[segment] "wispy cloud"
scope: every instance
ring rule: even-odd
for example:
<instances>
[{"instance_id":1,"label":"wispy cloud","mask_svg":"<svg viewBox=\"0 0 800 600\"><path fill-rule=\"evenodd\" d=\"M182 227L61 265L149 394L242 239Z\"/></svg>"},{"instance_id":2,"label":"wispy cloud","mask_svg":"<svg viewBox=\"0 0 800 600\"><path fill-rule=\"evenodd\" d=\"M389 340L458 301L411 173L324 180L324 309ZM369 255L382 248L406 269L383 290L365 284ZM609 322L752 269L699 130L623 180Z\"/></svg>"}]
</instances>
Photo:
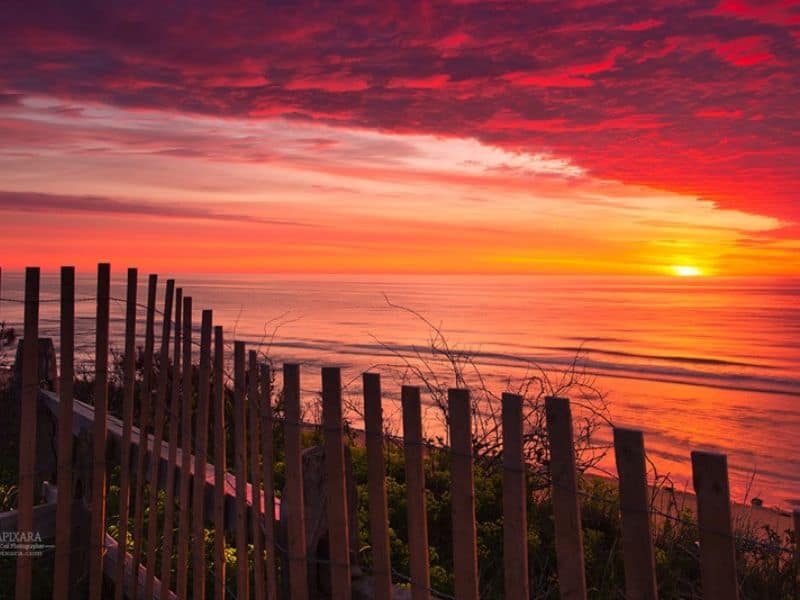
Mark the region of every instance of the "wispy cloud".
<instances>
[{"instance_id":1,"label":"wispy cloud","mask_svg":"<svg viewBox=\"0 0 800 600\"><path fill-rule=\"evenodd\" d=\"M247 213L236 214L218 211L212 208L196 204L181 203L169 204L126 199L120 199L98 196L65 195L28 192L0 191L0 211L5 212L63 214L86 213L105 216L132 216L177 219L195 219L226 222L246 222L281 226L310 227L311 224L298 221L263 218L257 214Z\"/></svg>"},{"instance_id":2,"label":"wispy cloud","mask_svg":"<svg viewBox=\"0 0 800 600\"><path fill-rule=\"evenodd\" d=\"M167 13L153 0L98 9L92 3L28 4L2 10L0 22L0 168L4 190L0 210L22 214L113 215L234 225L246 219L273 235L284 225L319 224L330 261L345 260L335 252L361 235L394 266L404 262L390 244L418 240L402 219L413 213L429 232L448 224L470 239L484 269L500 260L539 265L558 244L555 232L569 227L572 243L611 269L669 260L651 250L675 240L712 263L748 250L746 239L770 239L776 269L797 236L800 143L796 134L800 101L800 11L794 2L756 0L628 3L621 0L520 3L456 2L394 6L361 0L335 3L243 3L223 11L206 0L177 4ZM531 248L497 238L474 238L478 225L527 240ZM447 253L428 232L410 252ZM285 244L307 243L305 261L318 240L299 236ZM468 251L450 240L454 262Z\"/></svg>"},{"instance_id":3,"label":"wispy cloud","mask_svg":"<svg viewBox=\"0 0 800 600\"><path fill-rule=\"evenodd\" d=\"M166 14L153 0L98 10L91 4L51 4L43 11L33 2L0 19L0 74L1 104L17 103L19 94L60 96L68 107L75 99L119 107L232 117L302 119L390 132L472 139L512 152L547 153L604 177L707 196L724 205L798 220L797 206L786 187L796 187L800 158L795 130L800 102L800 72L796 69L800 36L800 10L793 2L756 0L626 3L621 0L518 3L454 2L397 9L368 2L268 4L247 1L233 10L219 10L206 1L182 3ZM188 143L160 150L171 155L192 155L196 150Z\"/></svg>"}]
</instances>

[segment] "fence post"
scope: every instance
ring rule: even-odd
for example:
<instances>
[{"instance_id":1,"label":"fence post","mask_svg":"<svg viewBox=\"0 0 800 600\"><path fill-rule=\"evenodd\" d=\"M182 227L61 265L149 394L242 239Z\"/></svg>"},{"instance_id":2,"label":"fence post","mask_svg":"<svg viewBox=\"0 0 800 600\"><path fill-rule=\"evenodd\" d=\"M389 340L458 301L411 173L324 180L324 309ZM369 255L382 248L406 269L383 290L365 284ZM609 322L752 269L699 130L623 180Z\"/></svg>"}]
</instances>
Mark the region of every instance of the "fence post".
<instances>
[{"instance_id":1,"label":"fence post","mask_svg":"<svg viewBox=\"0 0 800 600\"><path fill-rule=\"evenodd\" d=\"M692 451L691 456L692 462L693 484L697 498L698 524L700 535L700 562L703 596L706 600L736 600L738 596L738 587L735 563L735 549L732 528L730 499L726 455L708 452Z\"/></svg>"},{"instance_id":2,"label":"fence post","mask_svg":"<svg viewBox=\"0 0 800 600\"><path fill-rule=\"evenodd\" d=\"M247 404L249 420L249 430L250 462L249 466L252 494L251 523L254 551L254 570L253 577L255 598L264 599L264 562L263 541L260 515L261 511L261 471L259 463L260 438L259 425L260 418L259 407L259 373L257 355L256 350L250 350L248 354L249 363Z\"/></svg>"},{"instance_id":3,"label":"fence post","mask_svg":"<svg viewBox=\"0 0 800 600\"><path fill-rule=\"evenodd\" d=\"M149 426L150 414L151 379L153 364L154 330L157 275L149 274L148 280L145 337L145 346L142 385L140 391L139 441L136 465L136 484L137 488L134 503L134 528L133 533L134 543L132 563L134 567L131 587L132 591L131 595L134 599L139 597L138 587L139 583L137 571L141 556L143 541L143 521L145 474L145 463L148 451L148 439L147 430Z\"/></svg>"},{"instance_id":4,"label":"fence post","mask_svg":"<svg viewBox=\"0 0 800 600\"><path fill-rule=\"evenodd\" d=\"M205 599L205 583L206 571L204 525L205 521L204 514L208 434L211 358L212 310L203 310L201 314L201 332L198 380L198 398L196 420L194 463L194 483L192 519L194 547L193 555L193 582L192 593L195 598Z\"/></svg>"},{"instance_id":5,"label":"fence post","mask_svg":"<svg viewBox=\"0 0 800 600\"><path fill-rule=\"evenodd\" d=\"M382 600L389 600L392 596L392 578L390 558L389 526L385 477L385 464L383 438L382 402L380 382L380 375L373 373L363 373L363 380L365 433L365 442L367 455L369 515L375 598Z\"/></svg>"},{"instance_id":6,"label":"fence post","mask_svg":"<svg viewBox=\"0 0 800 600\"><path fill-rule=\"evenodd\" d=\"M800 594L800 508L795 508L793 512L793 523L795 546L795 587L796 593Z\"/></svg>"},{"instance_id":7,"label":"fence post","mask_svg":"<svg viewBox=\"0 0 800 600\"><path fill-rule=\"evenodd\" d=\"M266 579L267 585L266 594L267 600L277 600L277 577L275 531L275 490L273 465L274 461L273 438L273 416L271 404L271 372L268 364L262 364L260 368L261 382L260 410L261 422L262 461L264 490L264 534L266 557Z\"/></svg>"},{"instance_id":8,"label":"fence post","mask_svg":"<svg viewBox=\"0 0 800 600\"><path fill-rule=\"evenodd\" d=\"M342 426L341 376L339 368L325 366L322 370L322 393L325 464L327 484L326 488L327 502L328 533L332 595L333 599L350 600L351 592L350 558L348 520L348 512L344 460L344 442Z\"/></svg>"},{"instance_id":9,"label":"fence post","mask_svg":"<svg viewBox=\"0 0 800 600\"><path fill-rule=\"evenodd\" d=\"M179 428L180 398L180 366L182 334L182 311L183 293L182 288L177 288L175 292L175 325L173 359L172 386L170 395L169 414L165 422L166 432L169 442L168 457L165 487L164 534L162 552L161 577L160 598L166 598L170 589L173 571L172 564L172 555L174 532L175 489L175 476Z\"/></svg>"},{"instance_id":10,"label":"fence post","mask_svg":"<svg viewBox=\"0 0 800 600\"><path fill-rule=\"evenodd\" d=\"M247 443L245 393L246 386L245 377L245 343L240 341L235 341L234 346L234 443L236 486L236 553L237 581L236 594L238 598L249 598L248 554L247 548L246 480L247 474L246 441Z\"/></svg>"},{"instance_id":11,"label":"fence post","mask_svg":"<svg viewBox=\"0 0 800 600\"><path fill-rule=\"evenodd\" d=\"M411 591L413 600L429 600L431 596L429 568L428 533L425 492L424 457L421 416L420 389L413 386L403 386L401 392L407 500Z\"/></svg>"},{"instance_id":12,"label":"fence post","mask_svg":"<svg viewBox=\"0 0 800 600\"><path fill-rule=\"evenodd\" d=\"M523 452L523 430L522 399L519 395L504 393L502 397L503 481L503 519L505 596L507 600L529 600L528 562L526 482L525 464Z\"/></svg>"},{"instance_id":13,"label":"fence post","mask_svg":"<svg viewBox=\"0 0 800 600\"><path fill-rule=\"evenodd\" d=\"M223 329L220 325L215 330L214 379L214 424L213 428L214 436L214 463L215 469L214 502L214 526L215 548L214 552L215 574L215 589L214 596L215 600L224 600L225 594L225 489L226 460L225 417L224 353L224 346Z\"/></svg>"},{"instance_id":14,"label":"fence post","mask_svg":"<svg viewBox=\"0 0 800 600\"><path fill-rule=\"evenodd\" d=\"M451 456L451 486L452 520L455 596L460 599L478 599L479 589L477 563L477 539L475 517L475 502L472 445L472 411L468 389L448 389L448 405L450 420Z\"/></svg>"},{"instance_id":15,"label":"fence post","mask_svg":"<svg viewBox=\"0 0 800 600\"><path fill-rule=\"evenodd\" d=\"M188 578L188 548L190 533L190 508L189 504L190 490L190 481L189 474L192 450L192 403L193 399L192 336L192 298L186 295L183 299L183 329L181 419L181 432L180 436L181 456L181 462L179 498L179 520L177 558L177 593L179 598L187 598Z\"/></svg>"},{"instance_id":16,"label":"fence post","mask_svg":"<svg viewBox=\"0 0 800 600\"><path fill-rule=\"evenodd\" d=\"M302 425L300 421L300 383L299 364L283 364L283 377L285 412L285 449L286 493L281 503L287 517L288 548L287 555L289 565L290 593L291 600L308 600L308 584L306 536L304 517L304 504L302 459L301 455L302 447Z\"/></svg>"},{"instance_id":17,"label":"fence post","mask_svg":"<svg viewBox=\"0 0 800 600\"><path fill-rule=\"evenodd\" d=\"M795 508L793 511L793 523L795 547L794 551L795 569L795 588L796 594L800 595L800 508Z\"/></svg>"},{"instance_id":18,"label":"fence post","mask_svg":"<svg viewBox=\"0 0 800 600\"><path fill-rule=\"evenodd\" d=\"M565 398L549 397L545 399L547 427L550 446L550 466L552 482L552 497L555 525L555 536L559 587L561 600L585 600L587 596L585 580L583 543L574 449L573 432L569 400Z\"/></svg>"},{"instance_id":19,"label":"fence post","mask_svg":"<svg viewBox=\"0 0 800 600\"><path fill-rule=\"evenodd\" d=\"M57 480L58 497L57 505L53 595L54 599L68 597L69 571L71 552L71 513L73 496L72 463L73 382L74 376L74 331L75 271L74 267L61 267L60 346L59 418L58 423L58 457Z\"/></svg>"},{"instance_id":20,"label":"fence post","mask_svg":"<svg viewBox=\"0 0 800 600\"><path fill-rule=\"evenodd\" d=\"M119 502L120 506L118 529L118 547L120 551L115 580L115 600L122 600L126 583L125 562L126 542L128 534L128 521L130 509L130 475L131 443L135 381L135 337L138 272L136 268L129 268L127 274L127 287L125 332L123 400L122 414L123 420L123 428L121 445ZM62 380L61 385L62 393L66 384L63 371L65 362L62 358ZM62 332L64 327L64 317L62 313ZM62 334L62 357L64 340ZM67 399L62 397L62 404Z\"/></svg>"},{"instance_id":21,"label":"fence post","mask_svg":"<svg viewBox=\"0 0 800 600\"><path fill-rule=\"evenodd\" d=\"M106 461L108 382L109 309L110 299L110 265L102 262L98 267L97 294L96 339L94 409L93 473L90 511L91 515L90 572L90 599L97 600L101 598L103 583L103 554L105 537Z\"/></svg>"},{"instance_id":22,"label":"fence post","mask_svg":"<svg viewBox=\"0 0 800 600\"><path fill-rule=\"evenodd\" d=\"M25 274L25 296L22 383L20 398L19 482L18 487L18 531L24 534L31 532L33 527L34 486L35 479L37 411L39 382L38 377L38 336L40 271L38 267L27 267ZM31 597L32 575L32 558L23 554L17 557L16 574L16 600L27 600Z\"/></svg>"},{"instance_id":23,"label":"fence post","mask_svg":"<svg viewBox=\"0 0 800 600\"><path fill-rule=\"evenodd\" d=\"M174 279L168 279L166 284L162 328L162 336L159 357L159 372L155 405L153 449L151 454L149 479L150 483L148 532L147 536L148 544L146 567L145 597L149 598L153 597L154 580L156 573L156 559L158 519L153 517L157 514L157 505L159 485L159 470L164 428L167 389L167 376L169 357L169 347L174 289Z\"/></svg>"},{"instance_id":24,"label":"fence post","mask_svg":"<svg viewBox=\"0 0 800 600\"><path fill-rule=\"evenodd\" d=\"M655 563L650 522L643 432L636 430L615 427L613 432L616 462L619 480L620 510L625 571L626 597L631 600L656 600L658 596L655 571Z\"/></svg>"}]
</instances>

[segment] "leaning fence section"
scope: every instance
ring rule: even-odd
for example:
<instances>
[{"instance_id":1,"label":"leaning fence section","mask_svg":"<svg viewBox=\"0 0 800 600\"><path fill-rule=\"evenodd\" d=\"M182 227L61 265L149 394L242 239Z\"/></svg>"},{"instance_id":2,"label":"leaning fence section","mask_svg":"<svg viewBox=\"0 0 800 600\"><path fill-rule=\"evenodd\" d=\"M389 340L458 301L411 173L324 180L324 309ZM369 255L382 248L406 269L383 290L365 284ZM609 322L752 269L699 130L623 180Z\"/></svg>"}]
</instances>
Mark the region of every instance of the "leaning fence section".
<instances>
[{"instance_id":1,"label":"leaning fence section","mask_svg":"<svg viewBox=\"0 0 800 600\"><path fill-rule=\"evenodd\" d=\"M42 388L43 346L39 339L40 271L33 267L25 271L24 334L17 360L21 362L18 509L0 516L2 528L23 533L40 530L54 541L53 599L74 597L78 590L90 598L289 598L302 600L318 596L320 584L332 598L351 598L358 573L357 521L352 512L340 369L326 366L321 372L322 490L310 490L305 476L312 457L302 445L306 426L301 417L301 366L282 364L282 385L275 394L273 366L239 340L228 346L211 310L202 310L197 341L192 298L170 278L164 285L162 310L158 311L158 276L148 276L143 331L137 329L139 272L128 269L125 307L120 411L109 411L109 342L110 264L100 264L97 273L93 404L74 399L75 309L75 270L67 266L61 270L60 323L60 375L51 392ZM363 393L372 596L389 599L400 582L415 600L444 596L431 587L425 473L428 446L423 436L420 387L402 386L401 397L409 560L409 573L399 573L391 563L381 379L377 373L363 374ZM566 600L587 599L581 508L569 399L552 397L546 400L559 595ZM618 475L626 597L653 600L658 596L643 432L618 428L613 433ZM726 456L694 451L691 456L700 540L699 565L705 599L732 600L738 595ZM452 516L454 597L473 600L480 596L470 395L467 389L452 389L448 394ZM529 575L522 398L511 393L502 395L503 544L505 597L522 600L534 592ZM311 515L327 524L325 559L319 559L318 539L307 529L309 492L324 496L324 514ZM18 600L32 598L33 558L23 554L16 561L15 593ZM48 422L56 422L57 444L40 443ZM58 490L39 503L36 492L47 478ZM280 499L276 498L276 467L279 461L285 485ZM800 512L794 512L795 532L800 524Z\"/></svg>"}]
</instances>

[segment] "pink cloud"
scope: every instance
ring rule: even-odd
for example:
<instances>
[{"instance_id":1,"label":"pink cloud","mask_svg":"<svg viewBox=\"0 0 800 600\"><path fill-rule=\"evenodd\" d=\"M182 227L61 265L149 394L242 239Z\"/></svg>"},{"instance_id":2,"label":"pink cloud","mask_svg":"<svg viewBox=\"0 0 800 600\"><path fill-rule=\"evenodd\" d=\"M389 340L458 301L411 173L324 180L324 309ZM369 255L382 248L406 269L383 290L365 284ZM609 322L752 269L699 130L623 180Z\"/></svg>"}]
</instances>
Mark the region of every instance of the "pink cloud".
<instances>
[{"instance_id":1,"label":"pink cloud","mask_svg":"<svg viewBox=\"0 0 800 600\"><path fill-rule=\"evenodd\" d=\"M640 21L623 25L618 28L622 31L644 31L655 28L664 24L664 21L659 19L650 18Z\"/></svg>"},{"instance_id":2,"label":"pink cloud","mask_svg":"<svg viewBox=\"0 0 800 600\"><path fill-rule=\"evenodd\" d=\"M625 53L625 49L621 47L615 47L602 60L595 62L584 64L575 65L567 67L567 72L572 75L583 75L581 76L593 75L607 71L615 66L617 58Z\"/></svg>"},{"instance_id":3,"label":"pink cloud","mask_svg":"<svg viewBox=\"0 0 800 600\"><path fill-rule=\"evenodd\" d=\"M784 26L789 25L800 25L800 9L794 0L722 0L711 13L726 16L733 16L740 19L758 21L774 25Z\"/></svg>"},{"instance_id":4,"label":"pink cloud","mask_svg":"<svg viewBox=\"0 0 800 600\"><path fill-rule=\"evenodd\" d=\"M722 59L734 65L741 67L747 67L756 65L767 62L772 62L777 59L768 48L768 39L763 36L746 36L748 37L738 38L730 41L717 44L715 51Z\"/></svg>"},{"instance_id":5,"label":"pink cloud","mask_svg":"<svg viewBox=\"0 0 800 600\"><path fill-rule=\"evenodd\" d=\"M471 36L463 31L457 31L447 35L434 43L435 46L444 50L454 50L468 43L472 40Z\"/></svg>"},{"instance_id":6,"label":"pink cloud","mask_svg":"<svg viewBox=\"0 0 800 600\"><path fill-rule=\"evenodd\" d=\"M422 78L396 78L391 80L386 87L391 88L405 88L428 89L432 90L444 87L449 81L450 77L446 74L437 74Z\"/></svg>"},{"instance_id":7,"label":"pink cloud","mask_svg":"<svg viewBox=\"0 0 800 600\"><path fill-rule=\"evenodd\" d=\"M709 109L705 110L697 111L695 115L702 118L729 118L736 119L740 118L743 114L741 110L722 110Z\"/></svg>"},{"instance_id":8,"label":"pink cloud","mask_svg":"<svg viewBox=\"0 0 800 600\"><path fill-rule=\"evenodd\" d=\"M580 77L576 77L570 74L556 71L551 71L548 73L534 73L516 72L503 75L503 79L516 86L531 86L548 88L549 87L578 88L589 87L593 85L592 81L588 79Z\"/></svg>"},{"instance_id":9,"label":"pink cloud","mask_svg":"<svg viewBox=\"0 0 800 600\"><path fill-rule=\"evenodd\" d=\"M177 3L168 12L151 0L97 10L89 3L41 7L31 3L0 10L0 97L57 96L66 107L75 102L117 107L131 112L157 110L186 116L201 115L259 120L280 117L374 130L477 139L511 151L549 151L601 176L697 194L726 206L749 208L800 222L800 209L789 191L797 188L800 157L795 130L800 94L798 43L800 19L797 3L786 0L724 0L720 2L659 2L630 4L619 0L516 3L459 2L418 5L379 5L369 2L267 4L248 0L224 11L209 2ZM0 124L10 136L42 139L44 144L85 145L108 143L108 139L24 119L9 125L7 111ZM189 141L160 152L191 152ZM268 159L268 151L251 155Z\"/></svg>"},{"instance_id":10,"label":"pink cloud","mask_svg":"<svg viewBox=\"0 0 800 600\"><path fill-rule=\"evenodd\" d=\"M316 90L315 89L331 92L356 92L368 89L370 85L365 79L351 76L335 75L337 76L312 76L294 79L287 83L283 88L289 91Z\"/></svg>"}]
</instances>

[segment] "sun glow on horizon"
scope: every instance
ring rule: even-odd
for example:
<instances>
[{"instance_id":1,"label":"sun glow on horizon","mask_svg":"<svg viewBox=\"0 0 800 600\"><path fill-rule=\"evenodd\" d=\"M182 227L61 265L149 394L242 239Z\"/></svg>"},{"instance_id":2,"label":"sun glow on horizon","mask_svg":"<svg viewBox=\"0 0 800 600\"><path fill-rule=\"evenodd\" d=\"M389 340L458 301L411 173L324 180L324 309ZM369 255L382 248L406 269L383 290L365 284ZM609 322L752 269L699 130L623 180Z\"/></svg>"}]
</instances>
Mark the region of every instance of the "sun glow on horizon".
<instances>
[{"instance_id":1,"label":"sun glow on horizon","mask_svg":"<svg viewBox=\"0 0 800 600\"><path fill-rule=\"evenodd\" d=\"M697 267L693 266L685 265L675 265L670 268L673 275L681 277L694 277L701 276L704 274L702 270Z\"/></svg>"}]
</instances>

